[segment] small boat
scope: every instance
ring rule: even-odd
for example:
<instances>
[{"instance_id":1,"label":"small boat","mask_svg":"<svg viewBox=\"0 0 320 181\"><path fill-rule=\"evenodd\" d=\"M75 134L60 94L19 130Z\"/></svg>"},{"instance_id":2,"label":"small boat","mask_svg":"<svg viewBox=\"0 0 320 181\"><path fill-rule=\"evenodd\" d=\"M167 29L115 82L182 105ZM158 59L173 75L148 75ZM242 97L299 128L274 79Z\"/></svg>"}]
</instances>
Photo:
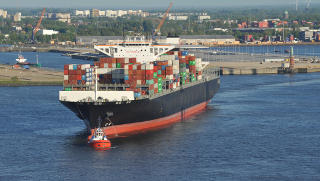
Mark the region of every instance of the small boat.
<instances>
[{"instance_id":1,"label":"small boat","mask_svg":"<svg viewBox=\"0 0 320 181\"><path fill-rule=\"evenodd\" d=\"M93 147L98 150L106 150L111 148L111 143L107 138L105 134L104 136L104 132L100 127L96 129L92 135L88 137L88 143Z\"/></svg>"},{"instance_id":2,"label":"small boat","mask_svg":"<svg viewBox=\"0 0 320 181\"><path fill-rule=\"evenodd\" d=\"M22 64L26 62L28 60L26 59L20 54L19 54L17 59L16 60L17 62Z\"/></svg>"},{"instance_id":3,"label":"small boat","mask_svg":"<svg viewBox=\"0 0 320 181\"><path fill-rule=\"evenodd\" d=\"M41 67L41 64L39 64L38 59L38 54L37 57L37 63L31 63L26 61L28 60L24 58L20 52L17 59L16 58L17 63L16 63L17 65L26 66Z\"/></svg>"}]
</instances>

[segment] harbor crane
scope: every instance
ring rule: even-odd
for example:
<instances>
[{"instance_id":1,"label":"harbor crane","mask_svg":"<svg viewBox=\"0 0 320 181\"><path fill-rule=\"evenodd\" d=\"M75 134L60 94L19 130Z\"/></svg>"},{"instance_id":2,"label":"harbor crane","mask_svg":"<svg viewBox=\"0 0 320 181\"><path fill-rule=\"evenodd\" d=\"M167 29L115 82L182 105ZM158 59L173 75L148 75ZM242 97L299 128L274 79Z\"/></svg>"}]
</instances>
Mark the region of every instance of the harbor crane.
<instances>
[{"instance_id":1,"label":"harbor crane","mask_svg":"<svg viewBox=\"0 0 320 181\"><path fill-rule=\"evenodd\" d=\"M34 28L32 32L32 43L35 43L36 39L35 41L35 36L38 31L40 30L40 26L46 10L46 8L43 8L42 12L41 13L40 19L38 20L37 24Z\"/></svg>"},{"instance_id":2,"label":"harbor crane","mask_svg":"<svg viewBox=\"0 0 320 181\"><path fill-rule=\"evenodd\" d=\"M164 23L168 15L170 10L172 7L173 3L171 2L167 10L163 16L159 24L153 34L153 38L154 37L160 34L160 30Z\"/></svg>"}]
</instances>

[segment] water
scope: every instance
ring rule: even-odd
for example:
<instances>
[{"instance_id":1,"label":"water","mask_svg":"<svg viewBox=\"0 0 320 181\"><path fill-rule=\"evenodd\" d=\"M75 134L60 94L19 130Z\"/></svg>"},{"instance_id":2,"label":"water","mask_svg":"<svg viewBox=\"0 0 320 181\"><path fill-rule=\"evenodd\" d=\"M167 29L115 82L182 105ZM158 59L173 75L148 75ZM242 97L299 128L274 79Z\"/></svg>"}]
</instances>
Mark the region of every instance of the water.
<instances>
[{"instance_id":1,"label":"water","mask_svg":"<svg viewBox=\"0 0 320 181\"><path fill-rule=\"evenodd\" d=\"M58 69L63 70L64 64L89 64L93 62L91 61L86 60L72 59L71 57L63 56L59 56L62 54L57 53L53 53L47 52L43 53L31 52L22 52L21 54L26 58L28 62L35 63L36 63L36 57L38 54L38 58L39 62L42 66L42 67L54 69ZM18 56L19 52L0 52L0 64L8 64L12 65L16 63L16 59Z\"/></svg>"},{"instance_id":2,"label":"water","mask_svg":"<svg viewBox=\"0 0 320 181\"><path fill-rule=\"evenodd\" d=\"M77 117L58 102L58 92L62 87L0 87L0 121L1 125L0 132L0 180L117 180L260 180L320 180L320 136L319 107L320 73L314 74L278 75L226 76L222 78L222 86L219 93L214 98L206 112L165 129L156 132L124 139L113 141L113 149L102 152L96 151L86 144L85 126Z\"/></svg>"}]
</instances>

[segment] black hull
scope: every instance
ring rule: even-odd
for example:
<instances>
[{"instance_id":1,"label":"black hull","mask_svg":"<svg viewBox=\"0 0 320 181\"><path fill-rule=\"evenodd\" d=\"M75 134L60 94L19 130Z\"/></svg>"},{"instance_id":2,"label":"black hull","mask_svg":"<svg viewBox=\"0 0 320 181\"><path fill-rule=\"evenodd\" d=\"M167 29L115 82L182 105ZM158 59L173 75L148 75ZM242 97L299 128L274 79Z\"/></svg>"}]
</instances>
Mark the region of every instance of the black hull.
<instances>
[{"instance_id":1,"label":"black hull","mask_svg":"<svg viewBox=\"0 0 320 181\"><path fill-rule=\"evenodd\" d=\"M193 106L209 101L217 92L220 86L220 78L216 78L206 81L202 81L196 84L162 96L150 99L145 99L132 101L129 103L125 102L119 103L112 102L96 104L97 103L75 102L68 102L62 101L60 102L74 112L79 118L83 119L89 131L90 130L99 126L99 122L102 127L113 125L121 125L147 121L162 118L179 112L183 115L183 111Z\"/></svg>"}]
</instances>

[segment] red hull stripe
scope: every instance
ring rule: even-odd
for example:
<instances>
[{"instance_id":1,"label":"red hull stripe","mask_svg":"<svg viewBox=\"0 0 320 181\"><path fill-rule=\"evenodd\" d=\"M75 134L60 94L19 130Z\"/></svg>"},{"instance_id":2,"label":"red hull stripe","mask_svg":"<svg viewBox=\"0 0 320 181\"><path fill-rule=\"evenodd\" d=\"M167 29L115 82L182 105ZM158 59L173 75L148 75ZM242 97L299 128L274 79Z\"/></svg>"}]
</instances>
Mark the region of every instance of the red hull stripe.
<instances>
[{"instance_id":1,"label":"red hull stripe","mask_svg":"<svg viewBox=\"0 0 320 181\"><path fill-rule=\"evenodd\" d=\"M124 137L131 135L145 132L155 130L166 127L174 123L178 122L183 119L181 118L185 119L193 115L197 114L206 109L208 102L204 102L189 108L183 111L183 113L180 112L161 118L148 121L119 125L107 127L104 129L105 135L109 136L107 137L109 138Z\"/></svg>"}]
</instances>

